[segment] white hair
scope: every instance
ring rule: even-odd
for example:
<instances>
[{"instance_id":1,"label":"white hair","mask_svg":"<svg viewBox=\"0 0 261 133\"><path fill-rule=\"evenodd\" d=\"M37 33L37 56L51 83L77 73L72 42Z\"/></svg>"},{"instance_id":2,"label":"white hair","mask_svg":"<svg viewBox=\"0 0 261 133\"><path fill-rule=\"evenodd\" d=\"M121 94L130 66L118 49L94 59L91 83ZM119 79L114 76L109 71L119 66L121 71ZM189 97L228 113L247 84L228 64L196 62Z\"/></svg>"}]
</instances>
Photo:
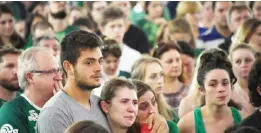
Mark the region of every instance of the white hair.
<instances>
[{"instance_id":1,"label":"white hair","mask_svg":"<svg viewBox=\"0 0 261 133\"><path fill-rule=\"evenodd\" d=\"M22 52L18 59L18 69L17 73L19 86L23 89L25 89L27 88L29 83L28 82L26 76L27 73L33 71L37 66L35 57L38 52L49 52L51 51L47 48L41 47L31 47Z\"/></svg>"}]
</instances>

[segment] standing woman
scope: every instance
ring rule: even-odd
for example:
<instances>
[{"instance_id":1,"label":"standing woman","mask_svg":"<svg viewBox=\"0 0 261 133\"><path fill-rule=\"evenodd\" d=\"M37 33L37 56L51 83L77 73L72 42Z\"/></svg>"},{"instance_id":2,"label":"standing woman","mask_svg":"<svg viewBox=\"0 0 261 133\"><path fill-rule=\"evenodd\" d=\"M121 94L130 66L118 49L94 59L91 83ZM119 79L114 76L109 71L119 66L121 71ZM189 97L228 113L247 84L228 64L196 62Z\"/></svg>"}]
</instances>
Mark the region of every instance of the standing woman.
<instances>
[{"instance_id":1,"label":"standing woman","mask_svg":"<svg viewBox=\"0 0 261 133\"><path fill-rule=\"evenodd\" d=\"M14 25L14 21L15 21L13 12L7 6L3 4L1 4L0 7L0 48L4 46L14 46L16 48L20 49L24 47L24 40L16 33L15 32Z\"/></svg>"},{"instance_id":2,"label":"standing woman","mask_svg":"<svg viewBox=\"0 0 261 133\"><path fill-rule=\"evenodd\" d=\"M182 64L180 49L175 43L167 43L165 44L161 44L159 48L156 49L153 55L153 57L160 59L163 67L164 77L164 85L163 92L166 99L169 105L174 109L178 109L181 99L183 99L187 94L188 90L186 85L184 84L185 82Z\"/></svg>"},{"instance_id":3,"label":"standing woman","mask_svg":"<svg viewBox=\"0 0 261 133\"><path fill-rule=\"evenodd\" d=\"M200 87L199 88L200 92L204 97L205 103L202 107L198 108L182 117L178 124L179 129L181 133L222 133L228 127L239 123L243 117L245 119L245 114L232 107L228 107L228 103L231 97L233 84L236 83L236 78L233 73L232 66L228 59L222 57L222 55L218 56L217 55L213 56L212 54L205 54L200 57L200 66L198 70L197 80Z\"/></svg>"},{"instance_id":4,"label":"standing woman","mask_svg":"<svg viewBox=\"0 0 261 133\"><path fill-rule=\"evenodd\" d=\"M134 79L140 80L144 82L150 86L153 90L155 92L157 105L158 105L158 113L162 115L166 120L170 120L176 123L177 123L179 119L177 115L174 111L168 104L165 99L163 94L164 82L164 74L163 70L162 65L158 59L148 56L144 56L137 60L133 66L131 73L131 78Z\"/></svg>"},{"instance_id":5,"label":"standing woman","mask_svg":"<svg viewBox=\"0 0 261 133\"><path fill-rule=\"evenodd\" d=\"M249 73L255 61L255 51L251 46L244 44L239 44L232 49L229 56L230 58L231 64L232 62L233 71L237 79L237 82L235 83L233 93L231 98L241 106L242 110L245 110L248 114L252 114L254 112L254 108L250 102L249 96L248 81L249 77Z\"/></svg>"}]
</instances>

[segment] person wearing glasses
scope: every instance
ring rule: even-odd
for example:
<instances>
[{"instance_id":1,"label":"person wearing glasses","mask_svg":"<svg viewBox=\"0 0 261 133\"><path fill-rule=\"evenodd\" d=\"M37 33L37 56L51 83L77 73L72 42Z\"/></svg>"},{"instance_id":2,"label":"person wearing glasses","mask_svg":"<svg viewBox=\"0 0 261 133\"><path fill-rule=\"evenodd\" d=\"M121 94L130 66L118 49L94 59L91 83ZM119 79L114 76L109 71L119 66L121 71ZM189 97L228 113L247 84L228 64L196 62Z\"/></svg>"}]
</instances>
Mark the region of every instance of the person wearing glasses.
<instances>
[{"instance_id":1,"label":"person wearing glasses","mask_svg":"<svg viewBox=\"0 0 261 133\"><path fill-rule=\"evenodd\" d=\"M9 101L2 106L0 110L0 133L6 132L25 133L35 133L36 122L41 109L46 102L54 95L54 92L58 91L61 87L61 82L62 78L61 75L61 71L58 67L58 63L56 59L52 54L50 50L46 48L36 47L31 47L23 52L18 58L18 71L17 73L19 86L25 90L24 93L14 99Z\"/></svg>"}]
</instances>

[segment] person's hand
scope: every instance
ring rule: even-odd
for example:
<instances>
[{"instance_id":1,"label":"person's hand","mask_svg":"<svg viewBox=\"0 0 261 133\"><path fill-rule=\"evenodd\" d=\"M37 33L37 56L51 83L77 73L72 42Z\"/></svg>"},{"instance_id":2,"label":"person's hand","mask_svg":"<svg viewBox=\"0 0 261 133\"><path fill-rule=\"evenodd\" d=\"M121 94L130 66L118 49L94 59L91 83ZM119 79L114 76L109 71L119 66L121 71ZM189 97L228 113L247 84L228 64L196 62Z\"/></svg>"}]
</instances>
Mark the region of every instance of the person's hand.
<instances>
[{"instance_id":1,"label":"person's hand","mask_svg":"<svg viewBox=\"0 0 261 133\"><path fill-rule=\"evenodd\" d=\"M154 23L158 25L163 25L167 23L167 21L163 18L158 18L154 20Z\"/></svg>"},{"instance_id":2,"label":"person's hand","mask_svg":"<svg viewBox=\"0 0 261 133\"><path fill-rule=\"evenodd\" d=\"M147 120L149 130L150 129L151 129L151 133L169 133L169 129L165 118L159 114L155 113L151 114Z\"/></svg>"},{"instance_id":3,"label":"person's hand","mask_svg":"<svg viewBox=\"0 0 261 133\"><path fill-rule=\"evenodd\" d=\"M57 81L54 85L53 94L55 94L61 90L62 90L63 86L61 81Z\"/></svg>"}]
</instances>

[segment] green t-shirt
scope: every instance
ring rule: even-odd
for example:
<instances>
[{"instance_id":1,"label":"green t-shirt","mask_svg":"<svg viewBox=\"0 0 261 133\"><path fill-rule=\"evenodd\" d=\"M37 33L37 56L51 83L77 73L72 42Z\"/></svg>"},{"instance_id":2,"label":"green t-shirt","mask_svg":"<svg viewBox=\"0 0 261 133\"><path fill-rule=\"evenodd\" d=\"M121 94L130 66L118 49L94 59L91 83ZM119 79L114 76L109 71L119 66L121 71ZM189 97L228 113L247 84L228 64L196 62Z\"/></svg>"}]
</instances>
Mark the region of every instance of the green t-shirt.
<instances>
[{"instance_id":1,"label":"green t-shirt","mask_svg":"<svg viewBox=\"0 0 261 133\"><path fill-rule=\"evenodd\" d=\"M30 33L27 41L24 48L25 49L32 47L33 43L32 34Z\"/></svg>"},{"instance_id":2,"label":"green t-shirt","mask_svg":"<svg viewBox=\"0 0 261 133\"><path fill-rule=\"evenodd\" d=\"M6 101L0 98L0 109L2 106Z\"/></svg>"},{"instance_id":3,"label":"green t-shirt","mask_svg":"<svg viewBox=\"0 0 261 133\"><path fill-rule=\"evenodd\" d=\"M6 101L5 100L0 98L0 109L2 107L5 102L6 104ZM22 92L17 91L16 96L16 97L22 94ZM0 133L1 133L1 132L0 131Z\"/></svg>"},{"instance_id":4,"label":"green t-shirt","mask_svg":"<svg viewBox=\"0 0 261 133\"><path fill-rule=\"evenodd\" d=\"M146 35L148 39L150 48L154 48L154 47L156 44L156 40L157 34L159 27L158 25L144 18L144 19L139 20L137 23L137 27L138 27L143 30Z\"/></svg>"},{"instance_id":5,"label":"green t-shirt","mask_svg":"<svg viewBox=\"0 0 261 133\"><path fill-rule=\"evenodd\" d=\"M124 71L120 71L119 74L118 78L119 77L126 77L124 78L129 79L131 77L130 73Z\"/></svg>"},{"instance_id":6,"label":"green t-shirt","mask_svg":"<svg viewBox=\"0 0 261 133\"><path fill-rule=\"evenodd\" d=\"M60 44L62 40L67 34L68 34L73 31L78 30L79 30L79 28L75 26L67 26L67 28L63 31L57 33L56 36L59 41Z\"/></svg>"},{"instance_id":7,"label":"green t-shirt","mask_svg":"<svg viewBox=\"0 0 261 133\"><path fill-rule=\"evenodd\" d=\"M179 117L175 111L173 109L172 114L172 120L176 125L178 123L179 119Z\"/></svg>"},{"instance_id":8,"label":"green t-shirt","mask_svg":"<svg viewBox=\"0 0 261 133\"><path fill-rule=\"evenodd\" d=\"M201 108L195 108L194 111L195 126L196 130L195 128L195 133L206 133L203 119L201 111ZM232 107L231 106L232 115L234 120L234 124L237 125L242 120L241 116L239 112L236 108Z\"/></svg>"},{"instance_id":9,"label":"green t-shirt","mask_svg":"<svg viewBox=\"0 0 261 133\"><path fill-rule=\"evenodd\" d=\"M36 122L38 118L38 116L40 112L40 108L35 105L30 101L22 94L20 94L22 95L15 98L16 99L11 100L4 104L0 110L0 132L20 133L35 133Z\"/></svg>"},{"instance_id":10,"label":"green t-shirt","mask_svg":"<svg viewBox=\"0 0 261 133\"><path fill-rule=\"evenodd\" d=\"M78 30L80 30L75 26L67 26L67 28L63 31L57 33L56 36L59 41L60 44L62 40L67 34L68 34L73 31ZM30 34L28 38L28 40L24 48L25 49L32 47L33 43L32 34Z\"/></svg>"},{"instance_id":11,"label":"green t-shirt","mask_svg":"<svg viewBox=\"0 0 261 133\"><path fill-rule=\"evenodd\" d=\"M179 133L179 131L177 125L172 121L167 120L167 122L169 129L169 133Z\"/></svg>"},{"instance_id":12,"label":"green t-shirt","mask_svg":"<svg viewBox=\"0 0 261 133\"><path fill-rule=\"evenodd\" d=\"M145 18L146 14L144 11L139 12L135 11L135 10L133 7L130 13L129 18L131 20L132 24L137 25L138 21ZM168 9L168 8L165 7L163 11L163 16L166 20L170 20L171 19L170 12Z\"/></svg>"}]
</instances>

